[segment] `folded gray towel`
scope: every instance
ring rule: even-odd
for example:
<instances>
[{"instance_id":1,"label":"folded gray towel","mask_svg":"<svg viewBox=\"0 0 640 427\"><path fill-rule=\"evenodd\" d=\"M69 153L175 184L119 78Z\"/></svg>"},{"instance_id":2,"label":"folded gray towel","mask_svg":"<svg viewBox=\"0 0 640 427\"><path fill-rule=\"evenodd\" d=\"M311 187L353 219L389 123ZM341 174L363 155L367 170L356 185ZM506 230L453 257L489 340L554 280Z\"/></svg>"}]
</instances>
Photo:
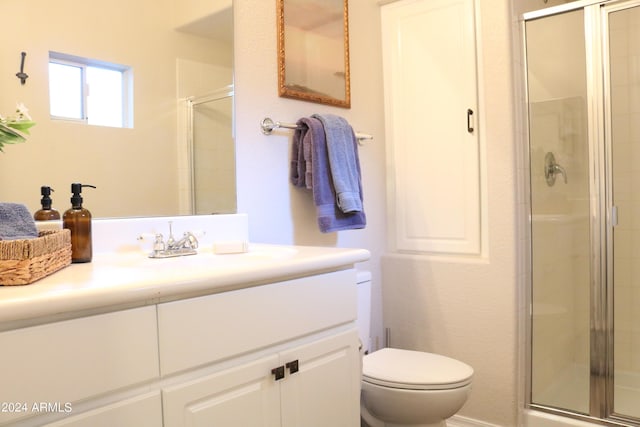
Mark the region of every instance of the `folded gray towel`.
<instances>
[{"instance_id":1,"label":"folded gray towel","mask_svg":"<svg viewBox=\"0 0 640 427\"><path fill-rule=\"evenodd\" d=\"M0 203L0 240L5 240L28 239L38 237L38 232L33 218L25 205L14 203Z\"/></svg>"},{"instance_id":2,"label":"folded gray towel","mask_svg":"<svg viewBox=\"0 0 640 427\"><path fill-rule=\"evenodd\" d=\"M339 116L331 114L315 114L311 117L321 120L325 132L329 164L337 198L336 203L343 213L359 212L363 210L360 187L361 183L357 147L357 143L353 129L345 119Z\"/></svg>"},{"instance_id":3,"label":"folded gray towel","mask_svg":"<svg viewBox=\"0 0 640 427\"><path fill-rule=\"evenodd\" d=\"M299 128L294 131L294 135L291 150L292 148L290 167L290 178L291 182L294 186L301 187L305 185L306 173L306 168L307 164L304 159L303 142L304 133L306 129Z\"/></svg>"},{"instance_id":4,"label":"folded gray towel","mask_svg":"<svg viewBox=\"0 0 640 427\"><path fill-rule=\"evenodd\" d=\"M321 122L313 117L299 119L298 124L302 130L301 134L305 142L310 148L312 175L312 187L314 203L316 207L317 221L321 232L325 233L345 230L360 229L366 227L366 217L364 211L345 213L336 205L336 194L334 190L329 163L327 146L325 138L325 131ZM359 200L361 205L363 201L361 185L358 183ZM355 165L358 176L360 176L360 167L358 161Z\"/></svg>"},{"instance_id":5,"label":"folded gray towel","mask_svg":"<svg viewBox=\"0 0 640 427\"><path fill-rule=\"evenodd\" d=\"M312 164L312 149L310 139L305 137L309 129L304 122L298 121L293 137L290 168L290 180L293 185L297 187L305 187L311 190L313 181L312 174L313 165Z\"/></svg>"}]
</instances>

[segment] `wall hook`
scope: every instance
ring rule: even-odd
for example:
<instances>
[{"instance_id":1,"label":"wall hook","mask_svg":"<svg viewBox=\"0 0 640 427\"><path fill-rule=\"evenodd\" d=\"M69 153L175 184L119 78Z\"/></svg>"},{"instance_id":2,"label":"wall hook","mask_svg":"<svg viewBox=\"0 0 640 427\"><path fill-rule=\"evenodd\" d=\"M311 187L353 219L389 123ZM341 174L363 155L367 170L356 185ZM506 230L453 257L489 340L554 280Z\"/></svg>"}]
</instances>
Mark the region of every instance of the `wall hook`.
<instances>
[{"instance_id":1,"label":"wall hook","mask_svg":"<svg viewBox=\"0 0 640 427\"><path fill-rule=\"evenodd\" d=\"M26 52L21 52L21 61L20 70L16 75L20 80L22 85L26 84L26 80L29 76L25 73L24 72L24 65L26 54Z\"/></svg>"}]
</instances>

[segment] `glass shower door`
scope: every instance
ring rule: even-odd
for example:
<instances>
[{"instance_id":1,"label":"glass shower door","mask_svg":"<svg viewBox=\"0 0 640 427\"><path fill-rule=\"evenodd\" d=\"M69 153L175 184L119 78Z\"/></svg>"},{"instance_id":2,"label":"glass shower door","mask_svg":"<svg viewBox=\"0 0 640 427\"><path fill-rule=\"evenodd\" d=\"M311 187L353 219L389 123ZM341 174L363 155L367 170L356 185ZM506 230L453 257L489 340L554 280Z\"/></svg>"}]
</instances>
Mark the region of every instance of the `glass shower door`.
<instances>
[{"instance_id":1,"label":"glass shower door","mask_svg":"<svg viewBox=\"0 0 640 427\"><path fill-rule=\"evenodd\" d=\"M612 244L612 274L609 278L613 291L614 390L613 411L618 416L640 418L640 251L640 168L640 7L637 1L604 7L605 25L605 62L608 66L608 74L605 78L605 88L608 92L607 113L608 123L607 144L611 154L610 179L614 222Z\"/></svg>"},{"instance_id":2,"label":"glass shower door","mask_svg":"<svg viewBox=\"0 0 640 427\"><path fill-rule=\"evenodd\" d=\"M530 402L533 407L559 410L579 418L581 414L622 425L640 425L640 0L569 5L565 9L531 14L524 19L529 119L531 233Z\"/></svg>"},{"instance_id":3,"label":"glass shower door","mask_svg":"<svg viewBox=\"0 0 640 427\"><path fill-rule=\"evenodd\" d=\"M590 208L589 147L587 127L587 90L584 13L581 9L526 22L526 49L529 114L532 266L531 369L530 375L531 403L589 414L590 351L589 328L590 288Z\"/></svg>"}]
</instances>

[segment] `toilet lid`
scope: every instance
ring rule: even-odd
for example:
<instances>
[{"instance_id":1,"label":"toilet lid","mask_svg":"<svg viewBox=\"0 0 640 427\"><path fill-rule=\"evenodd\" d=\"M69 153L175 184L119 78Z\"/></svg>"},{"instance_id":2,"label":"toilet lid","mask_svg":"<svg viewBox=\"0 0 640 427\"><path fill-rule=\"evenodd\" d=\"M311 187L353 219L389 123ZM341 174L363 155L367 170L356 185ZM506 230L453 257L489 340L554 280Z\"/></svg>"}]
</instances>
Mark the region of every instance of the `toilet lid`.
<instances>
[{"instance_id":1,"label":"toilet lid","mask_svg":"<svg viewBox=\"0 0 640 427\"><path fill-rule=\"evenodd\" d=\"M423 390L452 389L470 384L474 369L462 362L445 356L423 352L385 348L364 356L363 361L363 381L387 387Z\"/></svg>"}]
</instances>

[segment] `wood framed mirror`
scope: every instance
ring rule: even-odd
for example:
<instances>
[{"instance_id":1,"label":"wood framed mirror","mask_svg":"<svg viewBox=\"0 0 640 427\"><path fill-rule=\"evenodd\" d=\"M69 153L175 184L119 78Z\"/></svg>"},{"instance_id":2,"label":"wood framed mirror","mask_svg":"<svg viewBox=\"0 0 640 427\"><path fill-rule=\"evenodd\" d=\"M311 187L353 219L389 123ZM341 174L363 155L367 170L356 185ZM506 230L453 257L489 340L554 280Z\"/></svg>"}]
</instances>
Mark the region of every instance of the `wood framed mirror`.
<instances>
[{"instance_id":1,"label":"wood framed mirror","mask_svg":"<svg viewBox=\"0 0 640 427\"><path fill-rule=\"evenodd\" d=\"M348 0L277 0L278 63L279 96L341 107L350 109L349 37L348 32Z\"/></svg>"}]
</instances>

